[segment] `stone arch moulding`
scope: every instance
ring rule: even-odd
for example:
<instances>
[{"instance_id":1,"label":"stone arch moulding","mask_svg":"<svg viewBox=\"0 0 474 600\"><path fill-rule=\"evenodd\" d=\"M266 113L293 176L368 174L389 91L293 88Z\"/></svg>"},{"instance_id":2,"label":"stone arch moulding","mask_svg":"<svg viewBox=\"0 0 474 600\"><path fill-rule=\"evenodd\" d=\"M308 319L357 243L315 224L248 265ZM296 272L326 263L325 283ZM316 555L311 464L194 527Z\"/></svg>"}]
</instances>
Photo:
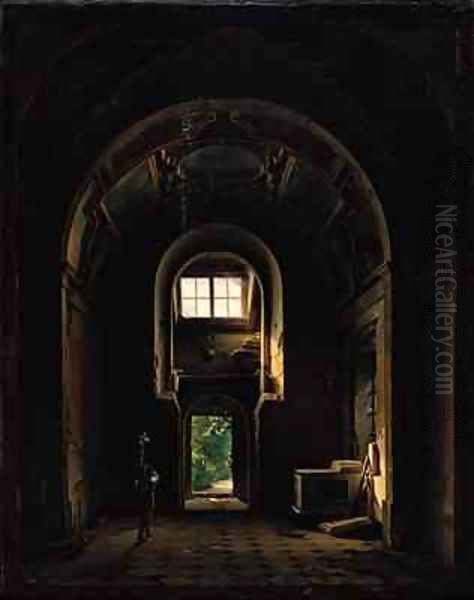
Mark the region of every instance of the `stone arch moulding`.
<instances>
[{"instance_id":1,"label":"stone arch moulding","mask_svg":"<svg viewBox=\"0 0 474 600\"><path fill-rule=\"evenodd\" d=\"M173 395L170 367L172 362L171 349L172 329L172 291L176 281L183 269L199 256L212 252L230 255L250 267L255 274L262 298L262 330L263 334L261 380L261 394L267 397L283 398L284 388L284 350L282 342L284 331L283 298L283 285L279 265L269 248L255 235L237 226L225 224L209 224L185 233L170 246L160 261L155 279L155 389L157 396L168 397ZM270 375L271 388L267 388L265 372Z\"/></svg>"}]
</instances>

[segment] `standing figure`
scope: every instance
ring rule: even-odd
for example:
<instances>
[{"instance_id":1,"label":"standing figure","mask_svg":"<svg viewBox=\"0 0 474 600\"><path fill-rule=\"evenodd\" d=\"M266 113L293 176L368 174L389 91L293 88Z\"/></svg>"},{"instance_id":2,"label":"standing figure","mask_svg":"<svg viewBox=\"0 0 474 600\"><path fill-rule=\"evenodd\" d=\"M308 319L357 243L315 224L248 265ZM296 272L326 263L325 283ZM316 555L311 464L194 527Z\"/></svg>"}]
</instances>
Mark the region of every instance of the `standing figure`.
<instances>
[{"instance_id":1,"label":"standing figure","mask_svg":"<svg viewBox=\"0 0 474 600\"><path fill-rule=\"evenodd\" d=\"M139 513L137 543L141 543L152 537L152 527L154 518L155 502L155 493L156 487L159 481L159 475L152 465L144 463L136 483L138 499L138 511Z\"/></svg>"},{"instance_id":2,"label":"standing figure","mask_svg":"<svg viewBox=\"0 0 474 600\"><path fill-rule=\"evenodd\" d=\"M135 481L135 487L137 492L138 502L138 531L137 542L140 543L152 537L151 530L154 516L155 498L155 489L159 480L159 476L155 469L150 464L145 461L145 447L150 441L148 434L144 431L138 438L139 453L138 460L138 472Z\"/></svg>"}]
</instances>

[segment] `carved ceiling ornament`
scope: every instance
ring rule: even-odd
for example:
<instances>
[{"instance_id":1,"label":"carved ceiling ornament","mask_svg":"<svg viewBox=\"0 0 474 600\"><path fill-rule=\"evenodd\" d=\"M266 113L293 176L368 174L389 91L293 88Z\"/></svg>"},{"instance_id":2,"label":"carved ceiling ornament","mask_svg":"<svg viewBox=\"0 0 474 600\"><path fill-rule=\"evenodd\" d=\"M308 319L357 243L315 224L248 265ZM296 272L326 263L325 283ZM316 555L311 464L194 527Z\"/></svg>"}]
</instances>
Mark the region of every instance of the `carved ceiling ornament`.
<instances>
[{"instance_id":1,"label":"carved ceiling ornament","mask_svg":"<svg viewBox=\"0 0 474 600\"><path fill-rule=\"evenodd\" d=\"M178 174L178 169L179 159L175 154L164 148L153 154L156 165L157 177L157 190L159 194L165 197L177 194L181 191L181 180Z\"/></svg>"}]
</instances>

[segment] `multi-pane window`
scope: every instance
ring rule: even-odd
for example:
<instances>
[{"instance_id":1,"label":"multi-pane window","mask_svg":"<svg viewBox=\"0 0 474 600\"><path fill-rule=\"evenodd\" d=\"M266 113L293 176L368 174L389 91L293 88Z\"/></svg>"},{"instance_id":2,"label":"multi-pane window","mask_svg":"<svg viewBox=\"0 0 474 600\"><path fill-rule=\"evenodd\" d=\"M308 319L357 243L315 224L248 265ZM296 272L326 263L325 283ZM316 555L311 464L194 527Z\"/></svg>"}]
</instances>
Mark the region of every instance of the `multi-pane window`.
<instances>
[{"instance_id":1,"label":"multi-pane window","mask_svg":"<svg viewBox=\"0 0 474 600\"><path fill-rule=\"evenodd\" d=\"M210 282L209 278L199 277L196 278L184 277L180 279L181 289L181 313L184 318L207 318L211 317L211 303Z\"/></svg>"},{"instance_id":2,"label":"multi-pane window","mask_svg":"<svg viewBox=\"0 0 474 600\"><path fill-rule=\"evenodd\" d=\"M237 277L217 277L213 279L213 298L214 302L213 311L213 316L217 318L242 318L242 279Z\"/></svg>"},{"instance_id":3,"label":"multi-pane window","mask_svg":"<svg viewBox=\"0 0 474 600\"><path fill-rule=\"evenodd\" d=\"M243 304L242 277L182 277L180 281L181 301L181 315L186 318L243 318Z\"/></svg>"}]
</instances>

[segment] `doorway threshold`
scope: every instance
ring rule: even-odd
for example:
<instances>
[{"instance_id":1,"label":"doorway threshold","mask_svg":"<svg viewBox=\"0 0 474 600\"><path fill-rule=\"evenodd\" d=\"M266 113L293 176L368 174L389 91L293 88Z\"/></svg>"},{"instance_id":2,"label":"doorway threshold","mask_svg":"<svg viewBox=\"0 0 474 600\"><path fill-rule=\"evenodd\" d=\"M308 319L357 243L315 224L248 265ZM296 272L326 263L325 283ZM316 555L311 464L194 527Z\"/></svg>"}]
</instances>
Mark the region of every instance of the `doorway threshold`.
<instances>
[{"instance_id":1,"label":"doorway threshold","mask_svg":"<svg viewBox=\"0 0 474 600\"><path fill-rule=\"evenodd\" d=\"M233 512L246 511L250 508L248 504L233 496L223 495L217 495L213 496L209 495L200 495L191 498L185 501L185 510L188 511L215 512L213 511Z\"/></svg>"}]
</instances>

